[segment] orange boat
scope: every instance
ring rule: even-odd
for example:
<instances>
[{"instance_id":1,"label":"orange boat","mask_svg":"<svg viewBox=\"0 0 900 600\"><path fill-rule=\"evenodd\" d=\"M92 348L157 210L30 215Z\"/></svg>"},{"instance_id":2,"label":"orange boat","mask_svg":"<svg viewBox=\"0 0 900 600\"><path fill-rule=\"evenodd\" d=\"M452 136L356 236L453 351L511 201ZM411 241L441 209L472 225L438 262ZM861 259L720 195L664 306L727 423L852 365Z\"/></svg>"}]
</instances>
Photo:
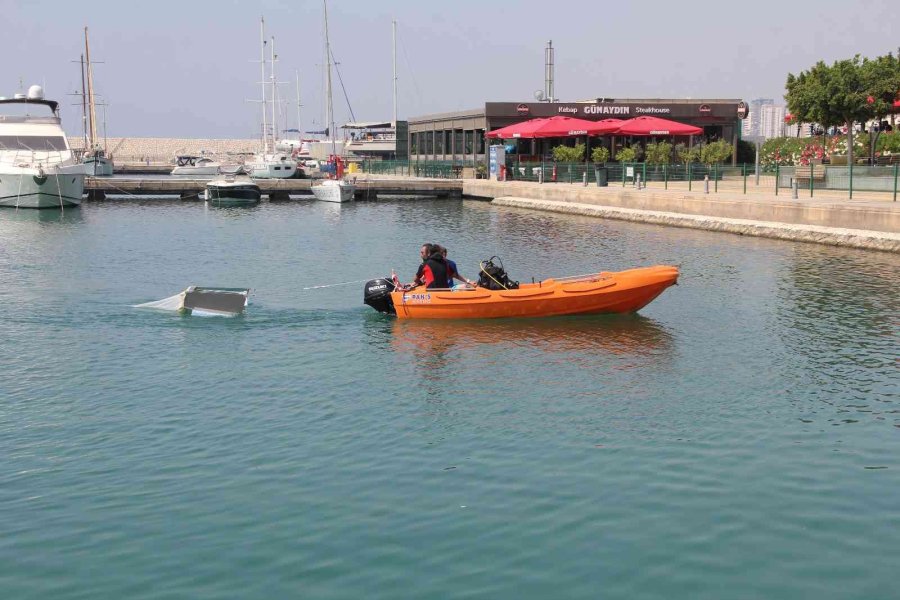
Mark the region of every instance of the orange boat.
<instances>
[{"instance_id":1,"label":"orange boat","mask_svg":"<svg viewBox=\"0 0 900 600\"><path fill-rule=\"evenodd\" d=\"M366 283L364 302L380 312L394 314L400 318L445 319L467 319L513 317L546 317L551 316L634 312L641 309L676 282L679 274L678 268L673 266L653 266L617 272L607 272L521 284L518 288L493 290L481 287L462 289L427 289L423 286L405 290L396 287L390 279L376 279Z\"/></svg>"}]
</instances>

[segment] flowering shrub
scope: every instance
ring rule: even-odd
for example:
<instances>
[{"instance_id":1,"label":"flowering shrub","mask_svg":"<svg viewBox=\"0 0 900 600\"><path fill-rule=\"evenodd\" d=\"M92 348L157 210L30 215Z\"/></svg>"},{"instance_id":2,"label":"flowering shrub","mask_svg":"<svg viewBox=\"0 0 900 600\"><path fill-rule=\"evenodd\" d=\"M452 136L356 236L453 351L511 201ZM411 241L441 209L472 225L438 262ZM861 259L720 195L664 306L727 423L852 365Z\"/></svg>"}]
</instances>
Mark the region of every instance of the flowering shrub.
<instances>
[{"instance_id":1,"label":"flowering shrub","mask_svg":"<svg viewBox=\"0 0 900 600\"><path fill-rule=\"evenodd\" d=\"M765 166L779 165L783 166L802 165L809 165L811 159L830 161L832 156L845 156L847 152L847 137L843 135L826 137L823 144L822 137L808 138L780 137L767 140L760 149L760 163ZM867 134L861 133L854 136L854 157L860 157L869 156L869 139ZM900 143L898 143L897 153L900 153ZM890 134L882 134L882 139ZM879 148L881 148L881 139L879 139Z\"/></svg>"},{"instance_id":2,"label":"flowering shrub","mask_svg":"<svg viewBox=\"0 0 900 600\"><path fill-rule=\"evenodd\" d=\"M893 132L885 132L880 135L876 143L876 152L883 156L893 156L900 155L900 132L895 131Z\"/></svg>"}]
</instances>

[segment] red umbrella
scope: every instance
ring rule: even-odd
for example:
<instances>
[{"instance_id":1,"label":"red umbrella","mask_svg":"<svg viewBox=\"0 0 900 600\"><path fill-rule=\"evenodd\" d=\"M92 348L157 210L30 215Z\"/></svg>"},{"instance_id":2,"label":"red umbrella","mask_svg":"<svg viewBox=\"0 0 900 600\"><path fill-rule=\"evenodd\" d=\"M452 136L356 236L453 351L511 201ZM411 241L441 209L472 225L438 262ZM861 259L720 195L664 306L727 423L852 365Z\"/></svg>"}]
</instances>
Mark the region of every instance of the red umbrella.
<instances>
[{"instance_id":1,"label":"red umbrella","mask_svg":"<svg viewBox=\"0 0 900 600\"><path fill-rule=\"evenodd\" d=\"M615 132L623 125L624 121L620 119L609 118L611 119L605 119L600 121L592 122L592 126L588 129L589 135L601 135L613 133Z\"/></svg>"},{"instance_id":2,"label":"red umbrella","mask_svg":"<svg viewBox=\"0 0 900 600\"><path fill-rule=\"evenodd\" d=\"M544 122L548 120L547 118L536 118L530 120L518 123L494 130L487 133L485 137L500 139L523 138L534 138L533 131Z\"/></svg>"},{"instance_id":3,"label":"red umbrella","mask_svg":"<svg viewBox=\"0 0 900 600\"><path fill-rule=\"evenodd\" d=\"M533 135L540 138L553 137L563 137L597 135L597 122L565 116L556 116L547 119L536 128Z\"/></svg>"},{"instance_id":4,"label":"red umbrella","mask_svg":"<svg viewBox=\"0 0 900 600\"><path fill-rule=\"evenodd\" d=\"M703 133L703 129L698 127L693 126L678 122L651 116L643 116L633 118L624 122L614 133L621 135L644 136L698 135Z\"/></svg>"},{"instance_id":5,"label":"red umbrella","mask_svg":"<svg viewBox=\"0 0 900 600\"><path fill-rule=\"evenodd\" d=\"M494 130L485 135L489 138L509 139L514 138L533 138L566 137L588 135L600 135L614 131L621 125L622 121L615 119L607 119L599 122L563 116L556 116L548 118L537 118Z\"/></svg>"}]
</instances>

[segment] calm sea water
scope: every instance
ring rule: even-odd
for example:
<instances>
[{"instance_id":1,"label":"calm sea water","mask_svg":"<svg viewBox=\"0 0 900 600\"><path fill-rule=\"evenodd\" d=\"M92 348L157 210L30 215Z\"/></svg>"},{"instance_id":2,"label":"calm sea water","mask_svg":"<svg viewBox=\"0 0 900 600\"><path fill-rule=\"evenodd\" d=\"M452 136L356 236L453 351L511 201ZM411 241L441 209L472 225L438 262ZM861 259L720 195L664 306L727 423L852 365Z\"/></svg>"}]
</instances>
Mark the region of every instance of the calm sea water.
<instances>
[{"instance_id":1,"label":"calm sea water","mask_svg":"<svg viewBox=\"0 0 900 600\"><path fill-rule=\"evenodd\" d=\"M900 256L499 208L476 202L429 200L330 205L303 200L244 209L205 208L201 203L108 201L69 211L0 211L0 595L4 598L841 598L895 598L900 538ZM682 279L637 316L484 322L396 322L361 305L362 283L305 291L304 287L374 278L395 270L410 280L423 241L444 242L466 276L475 277L477 261L499 253L513 277L522 280L662 263L680 264ZM202 318L130 308L194 285L251 286L253 302L243 318Z\"/></svg>"}]
</instances>

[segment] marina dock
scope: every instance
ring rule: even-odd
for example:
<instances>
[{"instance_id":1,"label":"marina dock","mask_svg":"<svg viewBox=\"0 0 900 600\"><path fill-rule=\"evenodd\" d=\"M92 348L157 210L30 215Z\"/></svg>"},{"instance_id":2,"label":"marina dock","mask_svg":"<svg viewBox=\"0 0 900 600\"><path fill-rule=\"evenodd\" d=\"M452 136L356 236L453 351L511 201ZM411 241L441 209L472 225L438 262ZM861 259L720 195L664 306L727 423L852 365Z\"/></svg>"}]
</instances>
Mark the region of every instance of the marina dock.
<instances>
[{"instance_id":1,"label":"marina dock","mask_svg":"<svg viewBox=\"0 0 900 600\"><path fill-rule=\"evenodd\" d=\"M89 199L100 200L108 196L178 196L185 200L197 200L211 179L201 179L170 177L138 177L128 178L86 177L85 182L85 193ZM369 178L363 176L355 178L356 200L375 200L380 195L422 196L452 198L458 198L462 196L463 184L461 180L441 180ZM294 195L311 195L311 189L314 179L258 179L253 181L260 187L263 194L271 200L282 200Z\"/></svg>"}]
</instances>

